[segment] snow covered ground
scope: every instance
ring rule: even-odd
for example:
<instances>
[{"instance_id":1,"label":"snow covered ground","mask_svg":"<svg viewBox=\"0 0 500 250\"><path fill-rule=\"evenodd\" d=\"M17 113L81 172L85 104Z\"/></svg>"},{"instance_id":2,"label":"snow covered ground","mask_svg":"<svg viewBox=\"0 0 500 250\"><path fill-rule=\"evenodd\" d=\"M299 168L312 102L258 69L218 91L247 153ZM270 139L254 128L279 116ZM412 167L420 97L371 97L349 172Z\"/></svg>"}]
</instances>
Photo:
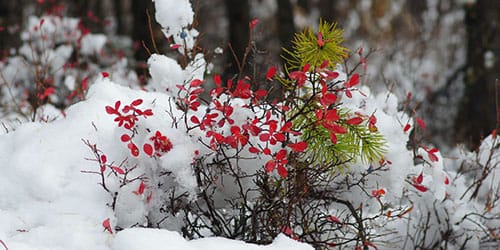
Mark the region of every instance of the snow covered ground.
<instances>
[{"instance_id":1,"label":"snow covered ground","mask_svg":"<svg viewBox=\"0 0 500 250\"><path fill-rule=\"evenodd\" d=\"M92 153L82 139L96 143L111 158L116 153L123 151L115 148L125 147L118 140L118 129L111 116L105 112L104 107L119 99L143 98L146 102L166 95L133 90L117 85L106 79L101 79L89 89L88 99L75 105L68 109L66 118L49 123L26 123L20 126L13 132L0 136L0 189L2 193L0 200L0 239L10 250L33 249L61 250L74 249L114 249L118 250L151 249L270 249L313 249L281 234L270 246L259 246L221 238L210 238L188 241L182 238L179 233L161 229L131 228L112 234L105 230L102 222L109 217L112 226L116 225L116 218L109 206L110 196L99 184L99 176L81 172L96 170L96 163L87 159L92 157ZM133 215L125 215L121 218Z\"/></svg>"}]
</instances>

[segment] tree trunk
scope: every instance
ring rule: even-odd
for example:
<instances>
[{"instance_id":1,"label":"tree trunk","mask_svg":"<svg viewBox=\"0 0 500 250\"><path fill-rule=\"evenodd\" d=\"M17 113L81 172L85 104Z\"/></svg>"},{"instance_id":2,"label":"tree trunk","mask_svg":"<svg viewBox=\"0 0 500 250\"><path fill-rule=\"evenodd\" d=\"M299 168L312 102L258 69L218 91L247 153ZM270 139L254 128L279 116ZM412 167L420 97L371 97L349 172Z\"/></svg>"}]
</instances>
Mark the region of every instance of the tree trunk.
<instances>
[{"instance_id":1,"label":"tree trunk","mask_svg":"<svg viewBox=\"0 0 500 250\"><path fill-rule=\"evenodd\" d=\"M229 44L230 48L226 50L228 66L225 71L224 75L226 79L245 76L247 72L251 72L250 66L247 61L250 57L251 50L247 52L247 48L249 41L249 24L250 20L249 13L249 4L248 0L235 1L233 0L226 0L224 1L229 24ZM245 53L248 53L245 58Z\"/></svg>"},{"instance_id":2,"label":"tree trunk","mask_svg":"<svg viewBox=\"0 0 500 250\"><path fill-rule=\"evenodd\" d=\"M283 48L290 49L291 45L291 41L293 38L295 32L295 28L294 24L292 4L291 4L290 0L278 0L278 13L277 13L279 37L280 43Z\"/></svg>"},{"instance_id":3,"label":"tree trunk","mask_svg":"<svg viewBox=\"0 0 500 250\"><path fill-rule=\"evenodd\" d=\"M154 16L154 9L150 1L132 1L133 21L133 35L132 39L137 44L134 56L137 61L145 61L149 58L149 54L143 45L150 50L153 51L153 46L151 43L151 36L149 30L148 19L147 12L149 12L151 19L151 23L154 24L155 23Z\"/></svg>"},{"instance_id":4,"label":"tree trunk","mask_svg":"<svg viewBox=\"0 0 500 250\"><path fill-rule=\"evenodd\" d=\"M467 59L464 82L465 82L465 89L463 98L455 124L456 141L466 143L471 149L475 149L479 145L481 138L491 133L494 128L498 128L497 119L496 100L498 100L498 95L495 90L495 79L499 78L500 70L500 60L497 59L500 54L500 10L500 1L494 0L479 0L474 4L470 4L466 6L466 21L467 41ZM493 57L492 61L485 60L490 54Z\"/></svg>"},{"instance_id":5,"label":"tree trunk","mask_svg":"<svg viewBox=\"0 0 500 250\"><path fill-rule=\"evenodd\" d=\"M21 1L0 1L0 28L1 26L0 35L0 51L3 54L0 54L0 58L4 57L3 52L7 55L10 48L14 48L18 47L20 43L20 39L19 32L22 27L23 15L22 9L18 6L24 6L24 3Z\"/></svg>"},{"instance_id":6,"label":"tree trunk","mask_svg":"<svg viewBox=\"0 0 500 250\"><path fill-rule=\"evenodd\" d=\"M115 15L117 19L117 33L121 35L124 35L131 36L133 31L133 17L131 11L132 3L130 2L134 0L114 0L115 10Z\"/></svg>"}]
</instances>

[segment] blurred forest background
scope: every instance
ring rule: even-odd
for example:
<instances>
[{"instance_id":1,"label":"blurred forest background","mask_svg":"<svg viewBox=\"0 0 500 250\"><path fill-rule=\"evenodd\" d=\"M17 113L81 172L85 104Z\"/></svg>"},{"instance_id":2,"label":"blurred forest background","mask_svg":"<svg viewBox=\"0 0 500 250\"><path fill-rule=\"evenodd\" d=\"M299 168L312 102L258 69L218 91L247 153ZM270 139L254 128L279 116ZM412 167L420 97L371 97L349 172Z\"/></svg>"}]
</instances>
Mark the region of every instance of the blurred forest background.
<instances>
[{"instance_id":1,"label":"blurred forest background","mask_svg":"<svg viewBox=\"0 0 500 250\"><path fill-rule=\"evenodd\" d=\"M289 47L294 33L309 27L317 27L320 18L332 22L337 22L339 27L344 29L345 45L354 54L360 47L367 53L371 49L375 49L368 59L368 67L363 76L363 82L374 90L391 90L403 100L410 95L416 111L428 124L428 140L442 147L463 143L473 150L481 139L499 125L497 78L500 74L500 0L424 0L420 1L404 0L190 0L196 12L195 28L200 32L198 44L214 67L213 72L222 73L227 79L239 73L234 59L242 60L247 47L250 54L244 73L259 79L270 65L281 64L281 47ZM19 34L30 15L58 15L79 17L93 33L102 33L108 36L110 46L117 46L129 59L130 67L134 67L140 78L147 78L147 66L145 62L155 47L163 53L171 50L158 25L150 14L154 13L152 1L142 0L0 0L0 43L1 59L14 54L21 41ZM248 23L254 18L260 19L258 25L250 32Z\"/></svg>"}]
</instances>

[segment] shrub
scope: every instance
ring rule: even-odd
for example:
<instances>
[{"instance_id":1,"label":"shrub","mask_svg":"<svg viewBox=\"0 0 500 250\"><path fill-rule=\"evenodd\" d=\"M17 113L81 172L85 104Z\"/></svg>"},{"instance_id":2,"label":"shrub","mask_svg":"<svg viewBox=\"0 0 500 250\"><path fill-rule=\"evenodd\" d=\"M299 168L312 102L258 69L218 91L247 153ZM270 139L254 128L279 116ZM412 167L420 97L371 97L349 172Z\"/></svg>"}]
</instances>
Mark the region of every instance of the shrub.
<instances>
[{"instance_id":1,"label":"shrub","mask_svg":"<svg viewBox=\"0 0 500 250\"><path fill-rule=\"evenodd\" d=\"M117 69L106 63L93 62L102 47L76 60L73 55L83 54L84 38L102 40L86 33L77 20L60 17L33 18L20 56L8 58L2 66L4 93L14 100L28 101L20 93L26 88L35 101L27 113L20 104L20 113L36 118L39 108L52 104L61 109L83 97L91 78L97 79L96 91L108 86L124 93L118 100L107 100L99 114L106 116L113 129L98 132L115 141L82 141L90 149L93 168L81 172L98 176L100 185L109 195L108 205L116 216L102 220L102 227L110 233L132 227L154 227L179 231L187 238L219 236L262 244L271 242L278 234L283 233L294 239L312 244L315 248L394 249L477 248L498 240L498 142L495 130L485 141L479 152L464 154L454 160L446 159L436 147L425 144L426 124L415 113L409 96L402 104L391 92L375 94L366 85L367 58L373 51L363 52L362 47L354 53L342 46L342 32L334 25L320 20L318 32L309 29L296 35L291 49L283 51L288 63L280 73L277 66L269 67L262 82L244 75L222 80L219 74L205 80L207 64L195 44L198 33L191 25L193 12L180 13L157 14L166 35L176 43L170 46L183 57L181 64L165 55L153 54L148 61L151 79L141 92L116 87L111 81L120 81L128 71L121 66ZM277 82L283 91L278 100L270 93ZM171 1L154 1L158 9L170 9ZM188 0L175 2L185 9L192 9ZM14 78L16 70L24 70L21 78ZM254 28L259 24L253 19L249 27Z\"/></svg>"}]
</instances>

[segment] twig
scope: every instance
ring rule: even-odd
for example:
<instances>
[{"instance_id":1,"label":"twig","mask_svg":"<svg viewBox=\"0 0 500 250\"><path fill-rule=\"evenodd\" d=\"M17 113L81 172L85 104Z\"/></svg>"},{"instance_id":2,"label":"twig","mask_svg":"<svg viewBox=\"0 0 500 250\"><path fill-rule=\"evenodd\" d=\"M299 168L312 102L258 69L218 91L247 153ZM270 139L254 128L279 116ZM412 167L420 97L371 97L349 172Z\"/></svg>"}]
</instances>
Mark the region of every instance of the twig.
<instances>
[{"instance_id":1,"label":"twig","mask_svg":"<svg viewBox=\"0 0 500 250\"><path fill-rule=\"evenodd\" d=\"M146 10L146 13L148 21L148 26L150 34L151 41L153 45L153 47L156 53L159 53L159 51L156 44L152 27L151 16L150 18L149 10Z\"/></svg>"},{"instance_id":2,"label":"twig","mask_svg":"<svg viewBox=\"0 0 500 250\"><path fill-rule=\"evenodd\" d=\"M9 249L6 244L5 244L3 240L0 240L0 244L6 249L4 250L9 250Z\"/></svg>"}]
</instances>

